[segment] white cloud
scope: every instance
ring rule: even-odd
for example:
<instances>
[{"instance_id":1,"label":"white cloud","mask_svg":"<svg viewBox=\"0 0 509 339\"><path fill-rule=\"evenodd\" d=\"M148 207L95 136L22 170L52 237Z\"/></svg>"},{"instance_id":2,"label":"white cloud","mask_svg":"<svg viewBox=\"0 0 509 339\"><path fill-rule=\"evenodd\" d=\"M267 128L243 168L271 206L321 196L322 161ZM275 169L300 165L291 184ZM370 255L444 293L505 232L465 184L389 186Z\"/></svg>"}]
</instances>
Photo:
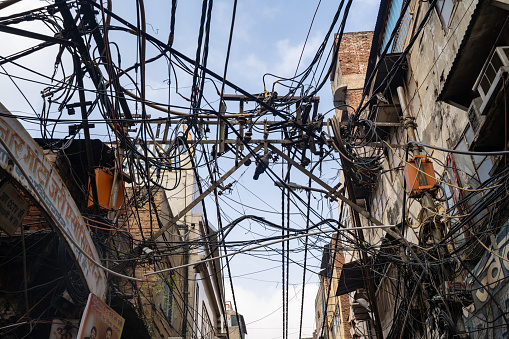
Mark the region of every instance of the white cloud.
<instances>
[{"instance_id":1,"label":"white cloud","mask_svg":"<svg viewBox=\"0 0 509 339\"><path fill-rule=\"evenodd\" d=\"M289 78L294 76L304 44L304 40L292 45L289 39L281 39L273 42L268 49L261 53L257 50L253 50L243 58L236 59L231 67L235 70L231 73L242 74L242 83L254 83L261 87L262 76L266 73L270 73L282 77ZM323 38L320 33L316 33L308 39L299 67L299 72L308 66L316 52L322 42ZM267 90L270 90L271 83L274 79L268 78ZM261 91L259 86L256 90Z\"/></svg>"},{"instance_id":2,"label":"white cloud","mask_svg":"<svg viewBox=\"0 0 509 339\"><path fill-rule=\"evenodd\" d=\"M292 77L295 73L304 45L304 41L294 45L291 44L288 39L276 41L276 48L279 59L277 66L278 72L283 76ZM317 50L323 39L320 34L316 34L310 38L306 44L299 67L299 71L307 66L313 56L316 54Z\"/></svg>"},{"instance_id":3,"label":"white cloud","mask_svg":"<svg viewBox=\"0 0 509 339\"><path fill-rule=\"evenodd\" d=\"M235 284L235 294L239 313L243 315L247 326L248 339L280 339L282 335L283 310L282 307L282 289L271 287L265 289L263 294L239 284ZM288 319L289 333L289 338L294 339L298 339L302 294L301 287L294 287L290 286L289 293L289 315ZM306 284L304 302L303 324L302 337L311 337L314 329L314 303L316 294L318 290L318 286L314 284ZM232 300L229 291L227 291L227 300Z\"/></svg>"}]
</instances>

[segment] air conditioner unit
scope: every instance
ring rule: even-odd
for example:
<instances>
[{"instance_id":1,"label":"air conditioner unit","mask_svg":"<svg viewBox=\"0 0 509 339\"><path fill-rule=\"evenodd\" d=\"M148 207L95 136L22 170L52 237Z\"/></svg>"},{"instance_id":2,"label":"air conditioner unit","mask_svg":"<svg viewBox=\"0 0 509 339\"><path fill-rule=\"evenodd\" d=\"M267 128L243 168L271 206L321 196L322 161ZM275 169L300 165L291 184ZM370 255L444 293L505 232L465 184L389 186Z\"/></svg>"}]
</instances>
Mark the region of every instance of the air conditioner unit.
<instances>
[{"instance_id":1,"label":"air conditioner unit","mask_svg":"<svg viewBox=\"0 0 509 339\"><path fill-rule=\"evenodd\" d=\"M509 71L509 46L500 46L495 49L492 55L488 59L485 64L480 75L478 77L473 89L478 91L482 99L482 103L479 109L481 114L486 114L484 111L494 97L493 94L496 94L498 89L502 84L502 78L503 74Z\"/></svg>"},{"instance_id":2,"label":"air conditioner unit","mask_svg":"<svg viewBox=\"0 0 509 339\"><path fill-rule=\"evenodd\" d=\"M480 111L480 107L482 103L482 98L478 97L473 100L470 105L467 112L467 116L475 135L477 135L477 134L484 122L486 118L485 116L481 115Z\"/></svg>"}]
</instances>

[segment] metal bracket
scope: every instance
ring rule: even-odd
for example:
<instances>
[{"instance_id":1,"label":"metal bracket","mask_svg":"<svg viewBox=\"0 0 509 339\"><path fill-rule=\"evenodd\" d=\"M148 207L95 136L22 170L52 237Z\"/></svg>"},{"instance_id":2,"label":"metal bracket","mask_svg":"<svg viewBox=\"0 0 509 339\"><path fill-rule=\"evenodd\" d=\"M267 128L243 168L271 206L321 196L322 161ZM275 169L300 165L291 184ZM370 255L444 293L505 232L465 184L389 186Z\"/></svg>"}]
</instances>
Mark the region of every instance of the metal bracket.
<instances>
[{"instance_id":1,"label":"metal bracket","mask_svg":"<svg viewBox=\"0 0 509 339\"><path fill-rule=\"evenodd\" d=\"M215 182L211 184L208 188L174 217L165 225L159 229L159 231L152 235L150 239L154 240L161 236L162 234L172 226L179 220L184 216L195 206L203 200L204 198L218 187L232 174L242 165L251 158L252 155L259 151L263 146L260 144L252 150L252 153L247 154L237 165L231 168L231 169Z\"/></svg>"}]
</instances>

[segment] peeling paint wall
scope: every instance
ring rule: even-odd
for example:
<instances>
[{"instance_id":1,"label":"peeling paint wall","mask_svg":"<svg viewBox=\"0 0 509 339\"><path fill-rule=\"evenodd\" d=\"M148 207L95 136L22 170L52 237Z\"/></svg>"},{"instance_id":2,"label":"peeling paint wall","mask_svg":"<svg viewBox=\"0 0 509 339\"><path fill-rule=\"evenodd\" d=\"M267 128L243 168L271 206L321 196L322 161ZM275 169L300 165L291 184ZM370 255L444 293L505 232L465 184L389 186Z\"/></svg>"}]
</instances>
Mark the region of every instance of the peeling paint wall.
<instances>
[{"instance_id":1,"label":"peeling paint wall","mask_svg":"<svg viewBox=\"0 0 509 339\"><path fill-rule=\"evenodd\" d=\"M458 1L448 28L444 26L437 12L434 10L407 57L408 68L403 86L405 90L410 115L415 118L417 139L421 142L446 148L453 147L466 128L468 123L466 112L443 102L436 101L441 90L464 35L477 1ZM401 170L395 173L390 170L404 165L405 151L401 148L389 153L384 164L384 174L380 178L376 191L372 194L371 213L384 223L391 225L401 222L402 211L403 182L404 178ZM414 27L408 34L415 33L416 26L415 21L420 22L429 7L429 2L413 1L413 17L410 27ZM407 140L406 131L402 128L392 128L387 142L391 144L405 144ZM410 202L409 218L417 219L420 211L420 205L415 202ZM405 235L409 241L416 242L416 234L411 231ZM445 162L445 153L433 153L440 161ZM381 235L381 231L373 231L369 236L376 241L376 234ZM397 94L391 92L386 95L397 100Z\"/></svg>"},{"instance_id":2,"label":"peeling paint wall","mask_svg":"<svg viewBox=\"0 0 509 339\"><path fill-rule=\"evenodd\" d=\"M419 35L407 58L407 70L403 83L410 115L415 118L417 141L446 148L454 148L469 125L466 112L436 99L442 89L449 73L474 11L479 2L478 0L457 1L449 24L445 26L436 10L433 10L426 25ZM393 225L402 222L403 204L402 200L404 179L402 168L406 154L404 148L395 148L385 155L383 173L379 178L378 184L370 198L370 213L386 225ZM341 84L348 84L347 101L355 107L355 99L360 99L360 93L354 93L353 89L362 88L358 73L350 75L353 69L350 65L341 64L341 50L340 59L331 82L333 92ZM412 19L407 39L414 34L430 5L426 2L414 0L411 4L412 12ZM407 134L403 127L391 127L387 143L396 145L407 144ZM408 217L413 225L419 225L419 215L422 206L414 199L407 199ZM383 232L379 230L365 231L366 240L373 245L379 245ZM410 242L418 243L418 230L409 227L404 235ZM381 312L382 323L390 328L392 321L390 312ZM433 156L445 164L447 155L443 152L434 152ZM399 103L396 91L386 93L386 97L393 99L395 103ZM346 261L358 259L351 253L346 253ZM363 227L372 224L363 218ZM355 59L356 53L351 51L352 55L348 60Z\"/></svg>"}]
</instances>

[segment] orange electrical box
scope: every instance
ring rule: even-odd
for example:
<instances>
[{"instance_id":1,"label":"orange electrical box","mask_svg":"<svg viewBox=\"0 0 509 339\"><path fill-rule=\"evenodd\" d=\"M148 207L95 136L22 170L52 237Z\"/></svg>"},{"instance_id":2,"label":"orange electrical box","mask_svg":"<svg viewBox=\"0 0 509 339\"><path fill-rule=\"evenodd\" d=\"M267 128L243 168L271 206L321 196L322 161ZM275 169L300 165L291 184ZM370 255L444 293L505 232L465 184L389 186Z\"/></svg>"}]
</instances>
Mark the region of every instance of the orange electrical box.
<instances>
[{"instance_id":1,"label":"orange electrical box","mask_svg":"<svg viewBox=\"0 0 509 339\"><path fill-rule=\"evenodd\" d=\"M425 155L417 155L410 159L405 166L404 172L406 183L406 187L410 190L412 194L416 194L420 193L424 189L429 189L433 187L436 183L434 171L433 164ZM421 162L422 168L425 173L427 184L426 182L424 186L419 180L416 162L415 163L416 158L420 158Z\"/></svg>"},{"instance_id":2,"label":"orange electrical box","mask_svg":"<svg viewBox=\"0 0 509 339\"><path fill-rule=\"evenodd\" d=\"M112 188L114 176L113 172L107 168L96 168L95 171L96 183L98 198L99 207L105 209L109 209L109 204ZM116 205L114 207L116 210L122 206L124 199L124 183L121 179L119 182L119 188ZM88 188L89 194L88 207L93 206L93 199L91 187L89 182ZM122 207L122 215L124 212L126 208Z\"/></svg>"}]
</instances>

